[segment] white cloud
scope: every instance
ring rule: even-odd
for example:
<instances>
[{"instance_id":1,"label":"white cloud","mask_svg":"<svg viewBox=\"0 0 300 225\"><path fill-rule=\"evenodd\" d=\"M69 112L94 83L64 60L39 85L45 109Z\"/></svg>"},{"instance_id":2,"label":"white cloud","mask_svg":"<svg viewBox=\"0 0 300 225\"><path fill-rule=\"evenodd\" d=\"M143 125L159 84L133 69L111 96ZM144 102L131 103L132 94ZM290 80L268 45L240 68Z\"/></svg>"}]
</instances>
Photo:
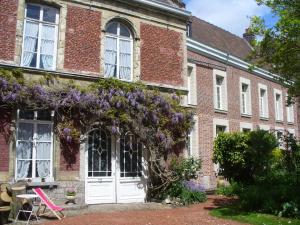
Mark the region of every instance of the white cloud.
<instances>
[{"instance_id":1,"label":"white cloud","mask_svg":"<svg viewBox=\"0 0 300 225\"><path fill-rule=\"evenodd\" d=\"M245 30L249 26L250 22L249 17L256 15L260 16L264 16L270 12L268 8L263 6L258 6L255 0L187 0L187 10L192 11L193 15L220 27L233 33L241 37Z\"/></svg>"}]
</instances>

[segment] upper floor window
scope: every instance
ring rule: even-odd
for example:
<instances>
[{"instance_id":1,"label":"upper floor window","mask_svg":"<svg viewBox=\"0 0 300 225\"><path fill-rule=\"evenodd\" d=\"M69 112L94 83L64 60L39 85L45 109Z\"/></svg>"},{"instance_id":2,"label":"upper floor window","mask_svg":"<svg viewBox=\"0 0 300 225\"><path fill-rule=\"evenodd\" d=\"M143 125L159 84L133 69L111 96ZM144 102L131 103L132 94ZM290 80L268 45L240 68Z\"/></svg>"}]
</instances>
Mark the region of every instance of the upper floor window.
<instances>
[{"instance_id":1,"label":"upper floor window","mask_svg":"<svg viewBox=\"0 0 300 225\"><path fill-rule=\"evenodd\" d=\"M282 96L282 92L280 90L274 89L274 94L275 110L275 117L276 121L283 121L283 107Z\"/></svg>"},{"instance_id":2,"label":"upper floor window","mask_svg":"<svg viewBox=\"0 0 300 225\"><path fill-rule=\"evenodd\" d=\"M269 117L268 113L269 115L268 108L268 97L267 86L265 85L259 84L259 107L260 117L263 118L267 118Z\"/></svg>"},{"instance_id":3,"label":"upper floor window","mask_svg":"<svg viewBox=\"0 0 300 225\"><path fill-rule=\"evenodd\" d=\"M188 104L195 105L197 105L197 86L196 69L196 65L194 64L189 64L188 67L187 81L188 91Z\"/></svg>"},{"instance_id":4,"label":"upper floor window","mask_svg":"<svg viewBox=\"0 0 300 225\"><path fill-rule=\"evenodd\" d=\"M52 7L42 5L32 4L27 4L25 11L24 31L23 38L23 50L21 64L22 66L27 67L38 68L48 70L54 70L56 66L57 37L58 29L59 14L57 9Z\"/></svg>"},{"instance_id":5,"label":"upper floor window","mask_svg":"<svg viewBox=\"0 0 300 225\"><path fill-rule=\"evenodd\" d=\"M287 122L290 123L294 123L294 106L292 103L290 106L289 104L286 108L287 114Z\"/></svg>"},{"instance_id":6,"label":"upper floor window","mask_svg":"<svg viewBox=\"0 0 300 225\"><path fill-rule=\"evenodd\" d=\"M241 114L247 115L251 115L251 93L250 80L242 78L240 78L240 100L241 110Z\"/></svg>"},{"instance_id":7,"label":"upper floor window","mask_svg":"<svg viewBox=\"0 0 300 225\"><path fill-rule=\"evenodd\" d=\"M227 109L227 86L226 77L226 73L222 71L215 71L214 69L214 101L215 109L219 110L223 110L226 111Z\"/></svg>"},{"instance_id":8,"label":"upper floor window","mask_svg":"<svg viewBox=\"0 0 300 225\"><path fill-rule=\"evenodd\" d=\"M132 81L132 67L133 61L132 63L133 40L131 32L127 26L122 23L115 21L108 23L106 29L105 52L105 77L114 77L118 79L123 80Z\"/></svg>"}]
</instances>

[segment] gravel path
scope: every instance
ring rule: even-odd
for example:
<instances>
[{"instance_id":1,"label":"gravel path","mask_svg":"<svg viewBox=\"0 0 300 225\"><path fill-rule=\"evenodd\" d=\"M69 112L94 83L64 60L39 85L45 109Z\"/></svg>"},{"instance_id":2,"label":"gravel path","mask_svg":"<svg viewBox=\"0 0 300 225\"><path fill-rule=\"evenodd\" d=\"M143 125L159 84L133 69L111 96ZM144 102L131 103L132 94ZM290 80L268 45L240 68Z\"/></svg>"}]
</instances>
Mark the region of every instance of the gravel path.
<instances>
[{"instance_id":1,"label":"gravel path","mask_svg":"<svg viewBox=\"0 0 300 225\"><path fill-rule=\"evenodd\" d=\"M209 211L214 208L219 206L229 201L228 199L220 197L214 196L209 196L207 202L200 204L194 205L187 207L175 208L171 209L169 208L162 208L154 210L152 209L148 210L142 209L141 210L137 209L124 211L112 212L97 212L93 211L92 213L77 215L80 214L80 210L76 216L67 215L67 217L61 221L56 220L44 222L43 224L48 225L241 225L242 223L221 219L215 218L209 215Z\"/></svg>"}]
</instances>

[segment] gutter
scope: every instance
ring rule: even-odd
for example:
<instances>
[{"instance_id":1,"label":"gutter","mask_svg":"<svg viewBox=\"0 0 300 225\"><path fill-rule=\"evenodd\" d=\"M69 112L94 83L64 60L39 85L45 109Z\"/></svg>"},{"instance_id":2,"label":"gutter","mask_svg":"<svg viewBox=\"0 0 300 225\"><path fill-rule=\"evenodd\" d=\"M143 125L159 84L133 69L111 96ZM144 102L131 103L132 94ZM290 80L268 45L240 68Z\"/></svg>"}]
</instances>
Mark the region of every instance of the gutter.
<instances>
[{"instance_id":1,"label":"gutter","mask_svg":"<svg viewBox=\"0 0 300 225\"><path fill-rule=\"evenodd\" d=\"M133 2L147 6L148 6L159 9L166 12L177 15L177 16L184 17L188 18L191 17L191 12L188 11L184 9L182 9L175 7L171 6L167 4L162 3L155 0L130 0ZM128 0L124 1L124 0L123 1L128 3Z\"/></svg>"},{"instance_id":2,"label":"gutter","mask_svg":"<svg viewBox=\"0 0 300 225\"><path fill-rule=\"evenodd\" d=\"M248 70L251 66L251 64L234 56L216 49L196 41L192 40L191 38L187 38L187 49L196 52L200 54L203 54L207 56L223 62L229 65L231 65L235 66L259 76L273 81L277 81L281 78L279 75L273 74L270 72L261 68L256 67L252 70Z\"/></svg>"}]
</instances>

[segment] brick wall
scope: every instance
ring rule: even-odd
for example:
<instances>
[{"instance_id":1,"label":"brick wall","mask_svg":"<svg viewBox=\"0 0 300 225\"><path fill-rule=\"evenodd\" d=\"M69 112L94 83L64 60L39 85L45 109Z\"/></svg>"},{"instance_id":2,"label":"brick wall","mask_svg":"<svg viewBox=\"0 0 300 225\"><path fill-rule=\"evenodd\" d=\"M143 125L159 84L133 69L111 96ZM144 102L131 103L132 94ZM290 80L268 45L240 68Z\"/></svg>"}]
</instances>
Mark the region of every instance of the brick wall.
<instances>
[{"instance_id":1,"label":"brick wall","mask_svg":"<svg viewBox=\"0 0 300 225\"><path fill-rule=\"evenodd\" d=\"M101 13L97 11L90 10L85 8L72 6L68 6L67 11L67 25L66 32L64 68L69 70L96 73L100 73L100 54L101 20Z\"/></svg>"},{"instance_id":2,"label":"brick wall","mask_svg":"<svg viewBox=\"0 0 300 225\"><path fill-rule=\"evenodd\" d=\"M0 60L5 60L12 61L14 60L15 46L16 34L17 12L17 8L18 0L0 0Z\"/></svg>"},{"instance_id":3,"label":"brick wall","mask_svg":"<svg viewBox=\"0 0 300 225\"><path fill-rule=\"evenodd\" d=\"M178 86L182 86L183 84L182 72L184 62L183 37L181 33L163 28L143 23L141 25L141 78L142 80L156 83L160 83Z\"/></svg>"},{"instance_id":4,"label":"brick wall","mask_svg":"<svg viewBox=\"0 0 300 225\"><path fill-rule=\"evenodd\" d=\"M216 118L225 119L229 121L229 127L230 131L240 131L240 122L252 123L254 130L259 125L269 125L271 130L277 127L281 127L285 129L294 129L297 133L297 107L295 107L295 121L294 125L287 124L286 108L284 106L283 113L284 119L283 123L278 123L275 121L274 104L274 88L282 90L283 98L286 94L286 90L279 84L267 80L231 66L227 66L224 64L192 52L188 52L188 58L190 58L220 66L227 68L226 72L227 76L228 106L228 113L217 113L214 109L213 86L213 68L197 65L197 99L198 101L197 112L199 120L199 147L200 155L203 161L202 171L204 176L210 176L212 186L216 185L212 161L213 147L213 119ZM252 116L249 118L240 116L240 92L239 85L240 77L248 79L252 82L251 83ZM261 120L259 115L258 88L258 83L266 85L268 89L269 117L268 121Z\"/></svg>"},{"instance_id":5,"label":"brick wall","mask_svg":"<svg viewBox=\"0 0 300 225\"><path fill-rule=\"evenodd\" d=\"M10 134L11 117L11 113L5 112L1 110L0 111L0 116L1 114L0 123L0 171L3 172L8 172L9 170L9 143L11 132Z\"/></svg>"}]
</instances>

